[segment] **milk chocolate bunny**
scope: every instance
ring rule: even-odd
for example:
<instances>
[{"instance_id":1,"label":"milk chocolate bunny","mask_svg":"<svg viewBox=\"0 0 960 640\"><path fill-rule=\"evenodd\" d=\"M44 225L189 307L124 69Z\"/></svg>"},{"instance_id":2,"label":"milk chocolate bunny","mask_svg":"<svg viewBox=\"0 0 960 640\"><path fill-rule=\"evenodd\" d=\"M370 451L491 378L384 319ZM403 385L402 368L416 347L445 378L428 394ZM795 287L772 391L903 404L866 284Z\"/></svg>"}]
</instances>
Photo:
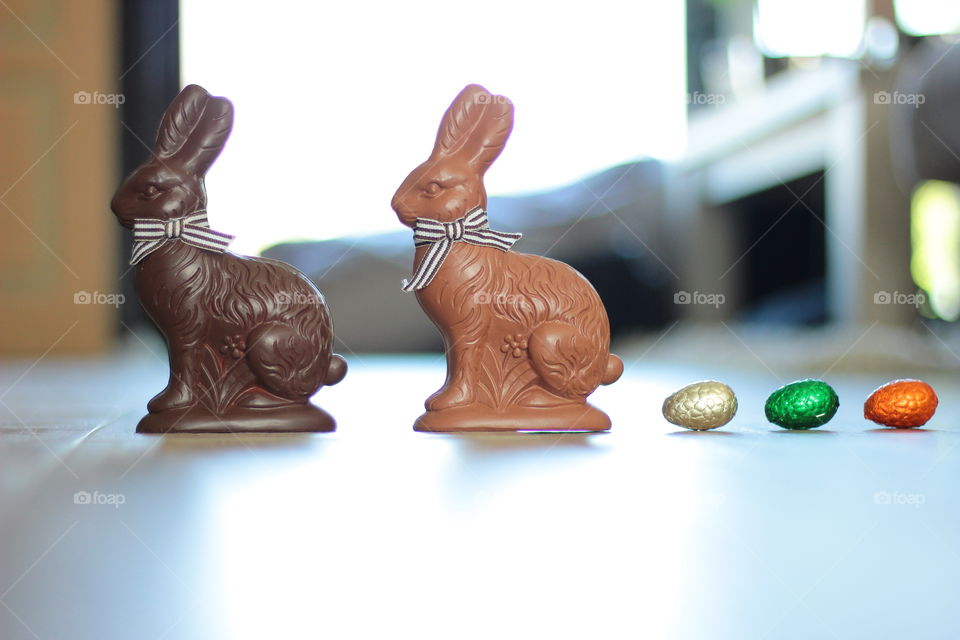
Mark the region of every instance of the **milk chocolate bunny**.
<instances>
[{"instance_id":1,"label":"milk chocolate bunny","mask_svg":"<svg viewBox=\"0 0 960 640\"><path fill-rule=\"evenodd\" d=\"M148 403L149 414L140 421L139 432L333 431L334 419L308 401L321 386L337 384L346 374L346 361L332 352L333 328L321 293L303 274L283 262L237 255L225 250L231 237L210 229L206 217L205 174L223 148L232 129L233 107L227 99L210 96L203 88L191 84L176 97L163 116L152 156L124 181L110 204L121 225L134 230L135 285L142 305L167 339L171 375L167 388Z\"/></svg>"},{"instance_id":2,"label":"milk chocolate bunny","mask_svg":"<svg viewBox=\"0 0 960 640\"><path fill-rule=\"evenodd\" d=\"M590 283L568 265L543 257L522 254L509 250L520 235L491 230L486 217L487 199L482 176L500 154L513 127L513 104L502 96L492 95L482 87L470 84L457 97L444 115L431 156L408 176L394 196L392 205L402 223L414 229L415 248L414 273L403 289L416 292L418 302L443 335L448 367L446 384L425 402L427 412L416 421L415 429L426 431L607 430L611 423L606 414L585 402L598 385L614 383L624 371L621 359L609 353L609 323L602 302Z\"/></svg>"}]
</instances>

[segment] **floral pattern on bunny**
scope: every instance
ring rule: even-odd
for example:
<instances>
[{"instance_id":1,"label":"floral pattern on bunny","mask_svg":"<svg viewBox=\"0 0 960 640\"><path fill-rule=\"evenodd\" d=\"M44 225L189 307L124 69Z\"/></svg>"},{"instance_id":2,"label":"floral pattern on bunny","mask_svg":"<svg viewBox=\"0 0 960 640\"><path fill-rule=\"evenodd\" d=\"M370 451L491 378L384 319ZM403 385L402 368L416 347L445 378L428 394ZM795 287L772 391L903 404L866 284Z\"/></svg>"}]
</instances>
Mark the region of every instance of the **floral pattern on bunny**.
<instances>
[{"instance_id":1,"label":"floral pattern on bunny","mask_svg":"<svg viewBox=\"0 0 960 640\"><path fill-rule=\"evenodd\" d=\"M424 431L543 430L606 430L611 425L608 416L585 402L598 385L615 383L624 369L621 359L609 353L609 323L600 297L584 277L564 263L541 257L456 241L440 265L431 284L415 292L419 303L443 335L448 367L446 383L424 403L427 410L414 427ZM513 104L502 96L493 95L478 85L467 86L457 97L443 117L431 156L403 181L391 203L402 224L414 228L420 218L448 224L461 219L478 206L485 210L488 202L482 177L505 146L513 125ZM419 269L429 247L420 245L415 249L414 270Z\"/></svg>"},{"instance_id":2,"label":"floral pattern on bunny","mask_svg":"<svg viewBox=\"0 0 960 640\"><path fill-rule=\"evenodd\" d=\"M135 265L135 284L142 306L167 340L171 376L167 388L148 403L149 413L137 428L142 432L201 431L328 431L336 428L332 418L308 400L322 385L336 384L346 375L346 362L332 351L333 327L321 293L301 272L282 262L214 251L169 238ZM225 145L233 124L233 107L227 99L212 96L200 86L189 85L174 99L163 116L152 155L122 183L110 205L122 226L136 229L139 221L177 221L206 208L205 174Z\"/></svg>"}]
</instances>

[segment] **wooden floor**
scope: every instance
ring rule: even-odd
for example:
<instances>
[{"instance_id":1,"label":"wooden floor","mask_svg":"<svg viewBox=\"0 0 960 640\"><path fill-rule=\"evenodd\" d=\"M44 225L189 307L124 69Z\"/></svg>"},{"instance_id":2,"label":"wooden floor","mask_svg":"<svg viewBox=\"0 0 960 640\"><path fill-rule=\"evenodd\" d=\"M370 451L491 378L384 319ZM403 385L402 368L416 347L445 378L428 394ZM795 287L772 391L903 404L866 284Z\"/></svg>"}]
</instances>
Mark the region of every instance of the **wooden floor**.
<instances>
[{"instance_id":1,"label":"wooden floor","mask_svg":"<svg viewBox=\"0 0 960 640\"><path fill-rule=\"evenodd\" d=\"M338 433L312 436L137 436L133 430L147 400L165 382L165 366L145 353L100 360L6 361L0 375L0 638L54 640L377 638L958 638L960 631L960 394L952 378L928 379L941 392L941 408L927 429L907 432L874 429L860 416L862 402L873 388L894 375L828 376L842 398L840 413L816 432L786 432L764 422L761 405L781 382L766 372L721 371L710 374L735 387L741 413L721 432L676 432L658 413L664 396L705 373L648 360L629 362L625 379L593 396L613 416L613 432L595 435L480 435L467 437L417 434L410 429L424 398L443 381L442 361L435 357L353 357L348 379L316 397L341 423Z\"/></svg>"}]
</instances>

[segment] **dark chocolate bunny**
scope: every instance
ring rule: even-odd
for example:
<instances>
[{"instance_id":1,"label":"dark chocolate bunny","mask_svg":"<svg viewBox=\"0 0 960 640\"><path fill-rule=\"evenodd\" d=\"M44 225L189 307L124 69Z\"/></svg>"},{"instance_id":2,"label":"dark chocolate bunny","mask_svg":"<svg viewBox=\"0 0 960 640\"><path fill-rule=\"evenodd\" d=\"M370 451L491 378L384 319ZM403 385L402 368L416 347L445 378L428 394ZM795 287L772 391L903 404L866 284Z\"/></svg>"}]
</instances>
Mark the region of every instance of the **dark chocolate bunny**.
<instances>
[{"instance_id":1,"label":"dark chocolate bunny","mask_svg":"<svg viewBox=\"0 0 960 640\"><path fill-rule=\"evenodd\" d=\"M233 124L233 107L226 98L210 96L202 87L189 85L173 100L163 116L152 156L123 182L110 204L121 225L134 230L135 285L142 305L167 339L171 375L167 388L148 403L149 414L138 425L139 432L330 431L336 427L330 415L308 402L320 386L337 384L346 374L346 361L332 352L333 326L320 291L301 273L283 262L237 255L225 250L230 237L208 228L204 176L225 145Z\"/></svg>"},{"instance_id":2,"label":"dark chocolate bunny","mask_svg":"<svg viewBox=\"0 0 960 640\"><path fill-rule=\"evenodd\" d=\"M605 430L611 426L606 414L585 402L598 385L614 383L624 370L622 360L609 352L610 330L605 308L590 282L568 265L543 257L509 251L519 235L491 230L486 217L487 198L482 177L503 149L513 126L513 104L502 96L493 95L478 85L469 85L458 95L443 117L431 156L408 176L394 196L392 205L402 223L415 229L415 274L403 289L415 292L419 303L444 336L448 368L446 384L426 401L427 412L416 421L415 429L428 431L541 430Z\"/></svg>"}]
</instances>

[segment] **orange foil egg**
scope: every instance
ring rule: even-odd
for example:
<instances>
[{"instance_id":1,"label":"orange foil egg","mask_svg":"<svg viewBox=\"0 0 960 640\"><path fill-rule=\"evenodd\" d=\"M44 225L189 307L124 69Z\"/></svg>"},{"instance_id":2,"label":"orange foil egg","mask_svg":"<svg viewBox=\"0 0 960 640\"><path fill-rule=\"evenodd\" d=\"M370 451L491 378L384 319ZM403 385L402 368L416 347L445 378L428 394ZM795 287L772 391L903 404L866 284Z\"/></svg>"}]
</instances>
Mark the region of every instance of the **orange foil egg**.
<instances>
[{"instance_id":1,"label":"orange foil egg","mask_svg":"<svg viewBox=\"0 0 960 640\"><path fill-rule=\"evenodd\" d=\"M938 405L938 398L933 388L921 380L903 379L889 382L879 387L869 396L864 405L864 417L878 424L891 427L904 428L918 427L926 423L934 414Z\"/></svg>"}]
</instances>

